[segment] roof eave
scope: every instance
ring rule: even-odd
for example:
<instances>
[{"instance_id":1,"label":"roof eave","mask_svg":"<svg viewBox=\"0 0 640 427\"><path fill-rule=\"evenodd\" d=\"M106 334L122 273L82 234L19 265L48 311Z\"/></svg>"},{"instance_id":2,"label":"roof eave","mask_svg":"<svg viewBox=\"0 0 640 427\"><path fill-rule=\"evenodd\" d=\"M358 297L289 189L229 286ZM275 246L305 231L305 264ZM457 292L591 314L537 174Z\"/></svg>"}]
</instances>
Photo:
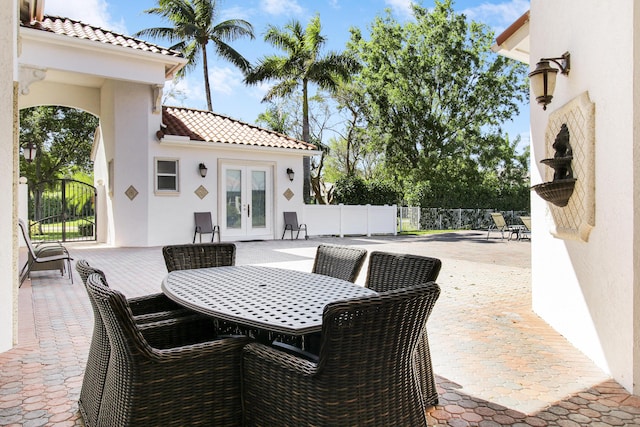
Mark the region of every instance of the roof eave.
<instances>
[{"instance_id":1,"label":"roof eave","mask_svg":"<svg viewBox=\"0 0 640 427\"><path fill-rule=\"evenodd\" d=\"M168 135L168 134L159 139L160 144L164 146L175 146L197 148L218 149L222 149L240 151L255 151L270 152L282 154L296 155L313 156L322 154L322 150L314 150L297 148L277 147L272 147L224 142L201 141L191 140L188 136L174 135Z\"/></svg>"},{"instance_id":2,"label":"roof eave","mask_svg":"<svg viewBox=\"0 0 640 427\"><path fill-rule=\"evenodd\" d=\"M530 60L529 56L529 11L527 11L496 38L496 42L491 49L498 54L524 63L529 64Z\"/></svg>"},{"instance_id":3,"label":"roof eave","mask_svg":"<svg viewBox=\"0 0 640 427\"><path fill-rule=\"evenodd\" d=\"M75 48L94 50L99 49L109 53L130 58L134 58L138 59L143 58L150 61L165 64L165 76L168 80L172 79L176 72L180 69L185 66L187 62L187 58L146 51L129 47L103 43L93 40L83 39L27 27L20 26L20 37L38 42L46 42L57 45L67 46Z\"/></svg>"}]
</instances>

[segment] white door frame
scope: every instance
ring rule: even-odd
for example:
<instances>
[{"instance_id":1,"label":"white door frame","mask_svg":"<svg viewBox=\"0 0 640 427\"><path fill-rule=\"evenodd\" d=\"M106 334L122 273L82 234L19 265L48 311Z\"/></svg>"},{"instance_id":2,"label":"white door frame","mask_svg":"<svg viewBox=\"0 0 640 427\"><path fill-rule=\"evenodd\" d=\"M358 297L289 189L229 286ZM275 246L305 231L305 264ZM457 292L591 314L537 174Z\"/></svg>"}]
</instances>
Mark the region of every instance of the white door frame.
<instances>
[{"instance_id":1,"label":"white door frame","mask_svg":"<svg viewBox=\"0 0 640 427\"><path fill-rule=\"evenodd\" d=\"M218 167L219 199L218 210L221 235L224 240L240 240L273 239L274 234L274 174L275 162L256 162L226 159L218 159ZM264 220L257 225L253 222L259 218L254 216L254 210L251 198L253 194L252 187L254 183L250 175L254 172L264 172L264 193ZM237 194L231 204L227 203L227 171L236 171L239 181L235 183ZM235 212L226 212L231 206Z\"/></svg>"}]
</instances>

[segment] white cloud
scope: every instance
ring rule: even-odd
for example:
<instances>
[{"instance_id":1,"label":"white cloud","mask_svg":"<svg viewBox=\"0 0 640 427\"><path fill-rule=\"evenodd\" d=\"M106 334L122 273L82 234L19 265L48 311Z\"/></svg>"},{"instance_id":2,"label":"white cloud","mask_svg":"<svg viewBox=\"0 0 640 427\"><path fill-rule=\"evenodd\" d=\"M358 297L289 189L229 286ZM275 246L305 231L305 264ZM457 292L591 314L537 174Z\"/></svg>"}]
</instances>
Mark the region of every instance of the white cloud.
<instances>
[{"instance_id":1,"label":"white cloud","mask_svg":"<svg viewBox=\"0 0 640 427\"><path fill-rule=\"evenodd\" d=\"M411 0L385 0L385 4L389 6L395 15L400 17L409 18L413 16L412 4L415 3Z\"/></svg>"},{"instance_id":2,"label":"white cloud","mask_svg":"<svg viewBox=\"0 0 640 427\"><path fill-rule=\"evenodd\" d=\"M248 91L251 97L257 100L262 101L267 93L269 92L274 85L274 83L268 82L261 82L253 86L248 87Z\"/></svg>"},{"instance_id":3,"label":"white cloud","mask_svg":"<svg viewBox=\"0 0 640 427\"><path fill-rule=\"evenodd\" d=\"M48 0L45 4L45 14L49 15L65 17L81 21L92 26L100 27L117 32L127 34L126 27L123 20L117 21L113 20L108 10L108 5L106 0Z\"/></svg>"},{"instance_id":4,"label":"white cloud","mask_svg":"<svg viewBox=\"0 0 640 427\"><path fill-rule=\"evenodd\" d=\"M209 75L212 92L225 95L231 95L239 88L244 88L243 75L239 70L228 67L213 67L210 71Z\"/></svg>"},{"instance_id":5,"label":"white cloud","mask_svg":"<svg viewBox=\"0 0 640 427\"><path fill-rule=\"evenodd\" d=\"M303 13L304 9L298 4L297 0L261 0L261 8L268 13L272 15L299 15Z\"/></svg>"},{"instance_id":6,"label":"white cloud","mask_svg":"<svg viewBox=\"0 0 640 427\"><path fill-rule=\"evenodd\" d=\"M227 8L220 10L220 17L219 21L222 21L230 19L243 19L249 21L251 17L255 14L255 10L250 8L239 6Z\"/></svg>"},{"instance_id":7,"label":"white cloud","mask_svg":"<svg viewBox=\"0 0 640 427\"><path fill-rule=\"evenodd\" d=\"M512 0L500 3L484 3L478 6L472 8L466 9L462 11L467 17L473 20L485 23L490 26L502 30L518 19L520 16L530 8L530 4L529 0Z\"/></svg>"},{"instance_id":8,"label":"white cloud","mask_svg":"<svg viewBox=\"0 0 640 427\"><path fill-rule=\"evenodd\" d=\"M206 109L206 98L204 92L204 84L198 79L188 76L187 77L177 80L166 82L163 91L163 105L188 107L191 108Z\"/></svg>"}]
</instances>

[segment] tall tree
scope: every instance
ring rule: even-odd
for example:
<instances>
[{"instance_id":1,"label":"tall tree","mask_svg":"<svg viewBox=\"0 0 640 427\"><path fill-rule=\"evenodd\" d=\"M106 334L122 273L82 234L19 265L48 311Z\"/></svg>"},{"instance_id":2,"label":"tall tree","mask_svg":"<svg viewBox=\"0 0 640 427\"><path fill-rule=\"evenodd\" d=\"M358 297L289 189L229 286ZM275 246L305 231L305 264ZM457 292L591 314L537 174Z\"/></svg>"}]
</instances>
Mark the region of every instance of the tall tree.
<instances>
[{"instance_id":1,"label":"tall tree","mask_svg":"<svg viewBox=\"0 0 640 427\"><path fill-rule=\"evenodd\" d=\"M218 4L216 0L158 0L158 7L145 10L144 13L159 15L169 21L173 26L149 28L137 32L135 36L150 36L156 38L163 38L176 43L171 48L182 52L188 60L187 66L180 70L179 76L183 76L197 65L201 55L203 67L206 97L209 111L212 111L212 104L208 65L207 46L211 41L217 54L245 72L249 69L250 65L248 61L232 47L228 43L243 37L254 38L253 27L249 22L241 19L229 19L214 25L218 12Z\"/></svg>"},{"instance_id":2,"label":"tall tree","mask_svg":"<svg viewBox=\"0 0 640 427\"><path fill-rule=\"evenodd\" d=\"M364 66L356 79L359 87L365 87L366 118L369 130L377 134L375 141L384 153L386 163L399 181L405 180L408 192L417 187L414 183L421 182L439 190L464 194L473 186L481 185L485 173L496 167L484 153L496 155L509 154L510 150L499 150L506 142L500 126L514 117L518 110L518 104L527 96L526 67L511 60L494 54L490 49L494 39L492 31L483 24L467 20L465 16L454 12L451 0L436 0L434 8L429 10L414 4L413 11L415 20L401 25L390 16L376 18L371 27L370 39L366 41L358 30L354 30L349 46Z\"/></svg>"},{"instance_id":3,"label":"tall tree","mask_svg":"<svg viewBox=\"0 0 640 427\"><path fill-rule=\"evenodd\" d=\"M41 196L46 187L45 181L49 181L79 174L92 174L92 163L90 157L94 135L99 122L98 118L90 114L77 109L55 106L26 108L20 111L20 142L23 146L30 142L36 145L36 158L30 163L21 158L20 163L20 175L27 177L35 202L34 208L36 219L40 218L40 206Z\"/></svg>"},{"instance_id":4,"label":"tall tree","mask_svg":"<svg viewBox=\"0 0 640 427\"><path fill-rule=\"evenodd\" d=\"M321 51L327 39L321 34L321 27L320 18L318 14L311 19L306 28L303 28L299 21L294 20L287 24L282 29L275 26L269 26L263 40L286 52L283 56L273 55L266 56L259 60L258 64L249 71L245 78L245 83L253 85L266 81L273 81L277 82L266 94L263 101L269 101L275 98L292 96L297 88L301 87L302 93L302 139L310 143L309 118L309 84L315 84L322 89L333 91L336 87L339 79L348 80L353 73L358 70L358 63L350 56L343 53L329 52L323 57ZM309 202L310 186L310 160L305 157L304 170L305 179L304 184L305 202Z\"/></svg>"}]
</instances>

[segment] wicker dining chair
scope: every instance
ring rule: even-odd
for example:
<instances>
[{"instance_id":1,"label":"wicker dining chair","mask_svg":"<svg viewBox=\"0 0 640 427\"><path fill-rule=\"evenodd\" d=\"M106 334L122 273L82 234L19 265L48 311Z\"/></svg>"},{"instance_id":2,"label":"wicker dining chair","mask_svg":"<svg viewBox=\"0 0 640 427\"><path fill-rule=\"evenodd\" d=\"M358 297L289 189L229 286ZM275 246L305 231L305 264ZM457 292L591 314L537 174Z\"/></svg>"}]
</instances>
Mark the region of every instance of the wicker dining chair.
<instances>
[{"instance_id":1,"label":"wicker dining chair","mask_svg":"<svg viewBox=\"0 0 640 427\"><path fill-rule=\"evenodd\" d=\"M98 427L207 425L242 426L241 379L241 350L251 339L243 337L230 337L217 340L211 320L200 317L185 317L142 325L135 322L128 303L122 294L106 286L100 274L91 274L87 279L86 287L90 297L94 302L104 323L111 350L97 421L92 426Z\"/></svg>"},{"instance_id":2,"label":"wicker dining chair","mask_svg":"<svg viewBox=\"0 0 640 427\"><path fill-rule=\"evenodd\" d=\"M414 255L392 253L377 251L373 251L370 255L365 286L377 292L382 292L414 286L418 284L437 280L441 267L441 261L436 258ZM414 357L416 372L420 386L425 407L438 404L438 397L429 348L427 329L425 326Z\"/></svg>"},{"instance_id":3,"label":"wicker dining chair","mask_svg":"<svg viewBox=\"0 0 640 427\"><path fill-rule=\"evenodd\" d=\"M320 244L317 249L312 272L352 282L355 282L367 256L367 251L364 249L347 246Z\"/></svg>"},{"instance_id":4,"label":"wicker dining chair","mask_svg":"<svg viewBox=\"0 0 640 427\"><path fill-rule=\"evenodd\" d=\"M441 291L436 283L431 282L413 287L328 304L324 309L321 349L317 363L259 343L248 344L243 351L243 394L245 426L427 426L425 412L421 403L419 387L413 374L413 350L417 345L424 325Z\"/></svg>"},{"instance_id":5,"label":"wicker dining chair","mask_svg":"<svg viewBox=\"0 0 640 427\"><path fill-rule=\"evenodd\" d=\"M79 399L79 407L87 426L97 426L99 413L111 350L103 320L93 299L89 298L92 307L94 318L94 326ZM200 315L175 303L161 293L132 298L126 300L136 323L141 325L154 326L154 322L163 321L188 316L192 318ZM76 269L86 287L87 279L91 274L97 274L101 279L100 284L108 286L104 272L90 265L86 259L76 261Z\"/></svg>"},{"instance_id":6,"label":"wicker dining chair","mask_svg":"<svg viewBox=\"0 0 640 427\"><path fill-rule=\"evenodd\" d=\"M171 245L163 247L162 251L166 266L168 271L213 267L226 266L231 266L235 265L236 246L232 243L202 243L198 244Z\"/></svg>"},{"instance_id":7,"label":"wicker dining chair","mask_svg":"<svg viewBox=\"0 0 640 427\"><path fill-rule=\"evenodd\" d=\"M147 295L127 299L136 323L146 323L169 319L186 315L197 315L197 313L178 304L171 300L164 293L155 293ZM99 274L103 279L103 283L108 286L105 274L103 271L90 265L87 260L81 259L76 262L76 268L81 278L82 282L86 285L86 280L89 275L95 273Z\"/></svg>"}]
</instances>

